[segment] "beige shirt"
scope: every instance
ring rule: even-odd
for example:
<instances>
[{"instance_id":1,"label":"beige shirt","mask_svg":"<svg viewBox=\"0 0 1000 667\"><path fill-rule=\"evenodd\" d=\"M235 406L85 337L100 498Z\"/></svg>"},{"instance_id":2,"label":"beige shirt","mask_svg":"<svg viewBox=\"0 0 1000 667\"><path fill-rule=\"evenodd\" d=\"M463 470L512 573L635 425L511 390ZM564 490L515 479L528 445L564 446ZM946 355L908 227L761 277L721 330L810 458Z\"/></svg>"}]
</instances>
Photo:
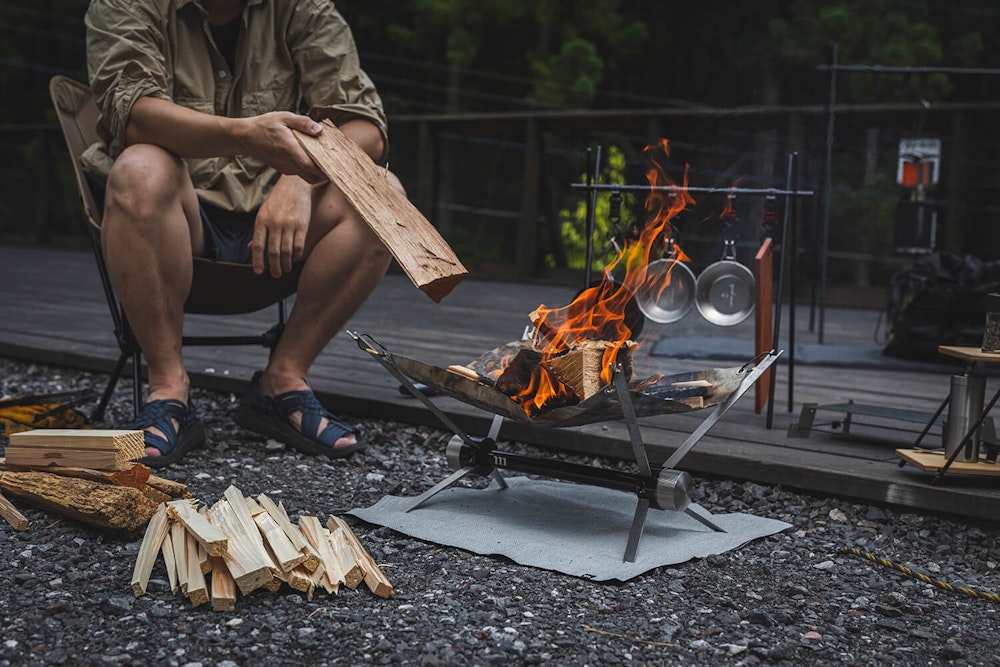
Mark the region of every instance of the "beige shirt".
<instances>
[{"instance_id":1,"label":"beige shirt","mask_svg":"<svg viewBox=\"0 0 1000 667\"><path fill-rule=\"evenodd\" d=\"M142 96L158 97L201 112L230 117L247 117L273 111L299 111L304 103L313 119L330 118L335 124L359 117L372 121L387 138L387 125L380 99L370 78L362 71L351 31L330 0L247 0L233 73L214 43L200 0L92 0L86 15L89 80L101 113L98 129L107 154L114 158L125 148L125 132L133 105ZM201 200L231 210L252 210L260 205L280 174L265 164L247 156L185 160L195 187Z\"/></svg>"}]
</instances>

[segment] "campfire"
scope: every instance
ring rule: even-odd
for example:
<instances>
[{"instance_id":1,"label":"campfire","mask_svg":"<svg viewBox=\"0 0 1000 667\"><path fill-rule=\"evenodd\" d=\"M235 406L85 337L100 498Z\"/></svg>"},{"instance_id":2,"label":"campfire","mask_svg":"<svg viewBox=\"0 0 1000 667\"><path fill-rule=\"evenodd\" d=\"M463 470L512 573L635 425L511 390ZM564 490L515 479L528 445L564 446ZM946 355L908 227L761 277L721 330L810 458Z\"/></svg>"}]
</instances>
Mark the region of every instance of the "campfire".
<instances>
[{"instance_id":1,"label":"campfire","mask_svg":"<svg viewBox=\"0 0 1000 667\"><path fill-rule=\"evenodd\" d=\"M671 220L694 202L687 190L687 174L682 187L671 192L657 187L675 185L657 158L669 156L669 143L663 139L643 150L653 161L646 178L652 189L645 203L648 219L636 238L627 242L605 269L605 278L584 290L568 305L556 309L541 305L529 315L533 327L529 340L503 347L486 354L469 366L479 375L493 382L495 387L520 405L529 416L583 402L611 383L615 369L620 369L629 380L632 372L631 355L636 346L628 314L630 304L634 309L634 295L641 287L646 293L666 290L670 285L670 270L655 279L657 284L650 286L646 270L654 251L662 251L672 232ZM689 261L678 246L673 246L674 260ZM615 268L624 276L619 280L610 279Z\"/></svg>"}]
</instances>

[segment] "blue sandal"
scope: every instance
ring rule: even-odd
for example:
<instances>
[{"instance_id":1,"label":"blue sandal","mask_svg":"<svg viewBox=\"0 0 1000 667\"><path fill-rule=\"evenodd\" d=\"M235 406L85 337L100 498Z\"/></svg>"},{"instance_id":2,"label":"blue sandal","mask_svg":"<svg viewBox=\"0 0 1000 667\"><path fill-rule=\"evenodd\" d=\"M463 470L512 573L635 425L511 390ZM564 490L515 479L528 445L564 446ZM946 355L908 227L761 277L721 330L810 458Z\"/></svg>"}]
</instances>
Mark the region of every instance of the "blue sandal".
<instances>
[{"instance_id":1,"label":"blue sandal","mask_svg":"<svg viewBox=\"0 0 1000 667\"><path fill-rule=\"evenodd\" d=\"M178 462L190 451L204 444L205 440L205 432L203 424L191 407L176 399L161 399L147 402L135 419L128 427L133 430L143 430L152 426L160 430L163 437L146 431L144 435L145 446L157 449L161 452L161 456L149 456L138 459L138 462L151 467L163 467ZM179 428L175 429L172 419L179 423Z\"/></svg>"},{"instance_id":2,"label":"blue sandal","mask_svg":"<svg viewBox=\"0 0 1000 667\"><path fill-rule=\"evenodd\" d=\"M243 396L234 416L234 421L246 429L279 441L307 454L327 456L333 458L343 458L365 448L361 443L339 446L334 446L338 439L357 431L353 425L338 418L325 409L311 390L299 390L286 392L273 397L267 396L260 388L260 377L262 372L258 371L253 377L249 391ZM297 430L288 420L294 412L302 412L302 431ZM328 419L328 425L320 432L319 427L323 418Z\"/></svg>"}]
</instances>

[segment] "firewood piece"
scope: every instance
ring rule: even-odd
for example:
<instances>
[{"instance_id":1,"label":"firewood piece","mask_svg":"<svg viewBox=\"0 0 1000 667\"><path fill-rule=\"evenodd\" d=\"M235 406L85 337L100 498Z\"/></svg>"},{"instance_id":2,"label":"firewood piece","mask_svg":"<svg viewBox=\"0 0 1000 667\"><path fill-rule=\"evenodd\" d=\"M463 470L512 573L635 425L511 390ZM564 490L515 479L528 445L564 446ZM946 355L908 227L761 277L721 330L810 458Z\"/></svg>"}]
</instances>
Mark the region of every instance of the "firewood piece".
<instances>
[{"instance_id":1,"label":"firewood piece","mask_svg":"<svg viewBox=\"0 0 1000 667\"><path fill-rule=\"evenodd\" d=\"M186 531L185 545L186 549L187 573L187 589L186 594L194 608L209 601L206 579L201 567L201 563L198 553L198 542L190 531Z\"/></svg>"},{"instance_id":2,"label":"firewood piece","mask_svg":"<svg viewBox=\"0 0 1000 667\"><path fill-rule=\"evenodd\" d=\"M167 536L168 522L165 506L161 505L157 508L149 522L137 555L131 581L131 587L135 596L138 597L144 594L158 553L164 540Z\"/></svg>"},{"instance_id":3,"label":"firewood piece","mask_svg":"<svg viewBox=\"0 0 1000 667\"><path fill-rule=\"evenodd\" d=\"M133 488L103 484L87 480L63 477L45 472L22 472L6 471L0 473L0 490L40 508L56 512L99 528L111 530L135 531L144 527L156 511L157 505L147 500L139 490Z\"/></svg>"},{"instance_id":4,"label":"firewood piece","mask_svg":"<svg viewBox=\"0 0 1000 667\"><path fill-rule=\"evenodd\" d=\"M189 498L190 496L186 485L182 483L171 480L154 475L150 475L145 484L169 496L174 499Z\"/></svg>"},{"instance_id":5,"label":"firewood piece","mask_svg":"<svg viewBox=\"0 0 1000 667\"><path fill-rule=\"evenodd\" d=\"M348 542L343 530L338 526L334 529L330 528L327 538L344 574L345 585L353 591L364 580L364 572ZM330 523L328 520L328 528Z\"/></svg>"},{"instance_id":6,"label":"firewood piece","mask_svg":"<svg viewBox=\"0 0 1000 667\"><path fill-rule=\"evenodd\" d=\"M315 551L308 543L302 535L298 527L290 521L282 503L275 504L266 494L260 494L257 499L261 505L283 530L295 548L303 552L306 557L303 564L310 572L314 572L319 563L319 558Z\"/></svg>"},{"instance_id":7,"label":"firewood piece","mask_svg":"<svg viewBox=\"0 0 1000 667\"><path fill-rule=\"evenodd\" d=\"M584 340L565 354L547 359L544 364L561 382L572 388L581 402L599 392L606 383L600 378L605 369L604 359L607 351L617 345L610 341L598 341ZM632 371L631 354L636 344L631 341L627 341L618 348L616 358L609 361L613 363L621 363L626 380L630 379Z\"/></svg>"},{"instance_id":8,"label":"firewood piece","mask_svg":"<svg viewBox=\"0 0 1000 667\"><path fill-rule=\"evenodd\" d=\"M228 550L223 556L230 572L233 576L241 593L248 595L254 590L269 583L274 579L270 568L274 565L263 547L259 531L252 522L247 526L239 517L233 503L224 498L214 505L209 512L212 524L228 536ZM237 504L246 511L245 503L240 499Z\"/></svg>"},{"instance_id":9,"label":"firewood piece","mask_svg":"<svg viewBox=\"0 0 1000 667\"><path fill-rule=\"evenodd\" d=\"M394 256L400 266L415 285L436 302L440 302L468 273L453 251L436 230L405 196L392 187L384 170L374 164L358 145L349 139L329 120L325 120L323 131L315 137L294 131L297 139L332 183L338 187L358 213Z\"/></svg>"},{"instance_id":10,"label":"firewood piece","mask_svg":"<svg viewBox=\"0 0 1000 667\"><path fill-rule=\"evenodd\" d=\"M186 545L186 532L182 523L175 521L170 524L169 537L175 560L175 568L177 579L177 585L181 592L186 595L188 586L187 578L188 574L188 569Z\"/></svg>"},{"instance_id":11,"label":"firewood piece","mask_svg":"<svg viewBox=\"0 0 1000 667\"><path fill-rule=\"evenodd\" d=\"M287 573L284 572L285 580L292 589L303 592L307 592L309 588L312 584L311 579L311 574L304 566L300 564Z\"/></svg>"},{"instance_id":12,"label":"firewood piece","mask_svg":"<svg viewBox=\"0 0 1000 667\"><path fill-rule=\"evenodd\" d=\"M132 461L145 455L143 431L127 430L60 429L36 429L10 435L10 443L6 450L6 459L9 464L19 466L39 466L54 465L92 469L107 469L120 470L131 465Z\"/></svg>"},{"instance_id":13,"label":"firewood piece","mask_svg":"<svg viewBox=\"0 0 1000 667\"><path fill-rule=\"evenodd\" d=\"M167 574L171 592L176 593L178 587L177 568L171 535L168 530L168 534L163 541L161 545L161 550ZM176 523L170 522L171 529Z\"/></svg>"},{"instance_id":14,"label":"firewood piece","mask_svg":"<svg viewBox=\"0 0 1000 667\"><path fill-rule=\"evenodd\" d=\"M228 549L228 538L220 529L210 523L192 507L188 500L176 500L168 503L167 507L171 517L182 523L197 541L204 546L208 554L212 556L223 556Z\"/></svg>"},{"instance_id":15,"label":"firewood piece","mask_svg":"<svg viewBox=\"0 0 1000 667\"><path fill-rule=\"evenodd\" d=\"M671 383L671 386L676 387L689 387L710 388L713 386L712 383L706 380L701 379L699 380L682 381Z\"/></svg>"},{"instance_id":16,"label":"firewood piece","mask_svg":"<svg viewBox=\"0 0 1000 667\"><path fill-rule=\"evenodd\" d=\"M119 470L99 470L88 468L70 467L53 465L35 466L25 466L12 464L0 456L0 469L16 471L33 471L46 472L67 477L72 477L121 486L127 486L141 490L145 487L151 472L150 467L137 463L132 463Z\"/></svg>"},{"instance_id":17,"label":"firewood piece","mask_svg":"<svg viewBox=\"0 0 1000 667\"><path fill-rule=\"evenodd\" d=\"M315 549L319 555L325 570L325 575L319 583L332 593L336 592L345 581L345 574L341 567L341 563L335 555L326 535L328 531L315 516L300 516L298 524L304 536Z\"/></svg>"},{"instance_id":18,"label":"firewood piece","mask_svg":"<svg viewBox=\"0 0 1000 667\"><path fill-rule=\"evenodd\" d=\"M169 502L173 499L168 495L146 484L141 490L143 496L156 505Z\"/></svg>"},{"instance_id":19,"label":"firewood piece","mask_svg":"<svg viewBox=\"0 0 1000 667\"><path fill-rule=\"evenodd\" d=\"M375 595L386 599L394 595L393 587L379 567L375 562L346 522L339 517L331 516L328 521L328 527L336 526L340 528L347 543L354 552L357 561L364 571L364 581L368 587Z\"/></svg>"},{"instance_id":20,"label":"firewood piece","mask_svg":"<svg viewBox=\"0 0 1000 667\"><path fill-rule=\"evenodd\" d=\"M224 497L228 502L244 528L248 541L258 553L269 565L272 570L280 569L271 557L264 544L264 539L252 517L246 501L247 499L237 487L230 485L224 493Z\"/></svg>"},{"instance_id":21,"label":"firewood piece","mask_svg":"<svg viewBox=\"0 0 1000 667\"><path fill-rule=\"evenodd\" d=\"M24 531L28 529L29 522L27 518L15 508L6 497L0 494L0 516L8 522L15 530Z\"/></svg>"},{"instance_id":22,"label":"firewood piece","mask_svg":"<svg viewBox=\"0 0 1000 667\"><path fill-rule=\"evenodd\" d=\"M306 559L306 554L296 549L287 535L269 513L261 509L260 513L256 514L253 519L261 533L281 571L287 573Z\"/></svg>"},{"instance_id":23,"label":"firewood piece","mask_svg":"<svg viewBox=\"0 0 1000 667\"><path fill-rule=\"evenodd\" d=\"M211 590L211 606L214 611L234 611L236 599L236 584L222 557L212 556Z\"/></svg>"},{"instance_id":24,"label":"firewood piece","mask_svg":"<svg viewBox=\"0 0 1000 667\"><path fill-rule=\"evenodd\" d=\"M525 348L517 352L497 379L494 387L508 396L515 396L529 387L532 376L541 361L542 356L540 352L531 348Z\"/></svg>"},{"instance_id":25,"label":"firewood piece","mask_svg":"<svg viewBox=\"0 0 1000 667\"><path fill-rule=\"evenodd\" d=\"M461 365L450 365L446 368L449 372L474 381L478 381L479 377L478 373L472 369Z\"/></svg>"}]
</instances>

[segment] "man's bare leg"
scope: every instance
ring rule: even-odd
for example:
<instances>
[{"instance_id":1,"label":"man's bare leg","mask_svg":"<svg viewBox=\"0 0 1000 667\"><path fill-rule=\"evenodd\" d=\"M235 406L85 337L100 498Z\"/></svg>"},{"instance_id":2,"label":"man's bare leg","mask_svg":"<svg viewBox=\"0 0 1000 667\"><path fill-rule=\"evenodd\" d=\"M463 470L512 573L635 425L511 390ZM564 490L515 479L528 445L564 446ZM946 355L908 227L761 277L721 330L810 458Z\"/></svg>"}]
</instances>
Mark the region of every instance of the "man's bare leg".
<instances>
[{"instance_id":1,"label":"man's bare leg","mask_svg":"<svg viewBox=\"0 0 1000 667\"><path fill-rule=\"evenodd\" d=\"M315 200L313 216L306 242L306 259L301 275L295 304L284 332L261 379L261 387L265 394L272 396L289 391L303 390L308 387L305 380L309 369L323 349L365 301L378 284L388 268L391 258L388 250L332 184L321 189ZM336 446L352 445L356 440L354 433L337 440ZM301 430L300 413L292 416L293 424ZM389 174L395 187L402 192L402 186L393 174Z\"/></svg>"},{"instance_id":2,"label":"man's bare leg","mask_svg":"<svg viewBox=\"0 0 1000 667\"><path fill-rule=\"evenodd\" d=\"M187 403L190 382L181 355L183 306L191 287L193 254L203 254L204 236L195 192L182 160L161 148L146 144L137 144L127 148L115 162L108 180L102 231L102 243L111 279L148 366L149 400L174 399ZM159 455L158 449L147 448L147 455Z\"/></svg>"}]
</instances>

